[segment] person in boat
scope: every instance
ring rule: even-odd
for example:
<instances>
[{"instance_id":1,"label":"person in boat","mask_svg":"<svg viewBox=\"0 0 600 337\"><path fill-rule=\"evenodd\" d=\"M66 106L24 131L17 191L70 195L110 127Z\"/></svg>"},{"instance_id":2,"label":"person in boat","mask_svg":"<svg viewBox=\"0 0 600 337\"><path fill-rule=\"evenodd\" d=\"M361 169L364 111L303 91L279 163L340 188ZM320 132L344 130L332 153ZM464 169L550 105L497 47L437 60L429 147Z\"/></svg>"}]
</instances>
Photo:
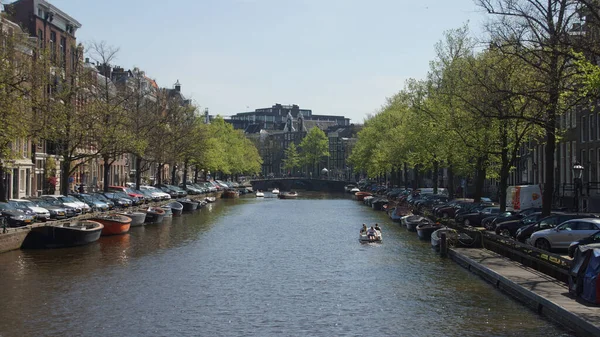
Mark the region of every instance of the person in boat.
<instances>
[{"instance_id":1,"label":"person in boat","mask_svg":"<svg viewBox=\"0 0 600 337\"><path fill-rule=\"evenodd\" d=\"M374 227L375 230L377 231L381 231L381 229L378 224L377 222Z\"/></svg>"},{"instance_id":2,"label":"person in boat","mask_svg":"<svg viewBox=\"0 0 600 337\"><path fill-rule=\"evenodd\" d=\"M367 231L367 237L369 240L377 238L376 237L376 232L373 226L371 226Z\"/></svg>"},{"instance_id":3,"label":"person in boat","mask_svg":"<svg viewBox=\"0 0 600 337\"><path fill-rule=\"evenodd\" d=\"M362 227L360 231L360 233L365 233L367 232L367 228L366 224L363 223Z\"/></svg>"}]
</instances>

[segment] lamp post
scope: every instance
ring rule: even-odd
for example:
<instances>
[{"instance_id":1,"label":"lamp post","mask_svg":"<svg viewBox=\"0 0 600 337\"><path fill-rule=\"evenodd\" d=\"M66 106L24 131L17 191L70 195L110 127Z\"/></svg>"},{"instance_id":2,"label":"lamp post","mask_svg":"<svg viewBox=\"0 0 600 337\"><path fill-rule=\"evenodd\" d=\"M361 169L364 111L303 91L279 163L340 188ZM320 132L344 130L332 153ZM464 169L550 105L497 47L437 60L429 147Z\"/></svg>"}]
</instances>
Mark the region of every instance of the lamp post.
<instances>
[{"instance_id":1,"label":"lamp post","mask_svg":"<svg viewBox=\"0 0 600 337\"><path fill-rule=\"evenodd\" d=\"M576 212L579 212L579 196L581 192L582 186L582 177L584 168L580 163L576 162L573 166L572 171L573 169L574 185L575 190L574 201L574 207Z\"/></svg>"}]
</instances>

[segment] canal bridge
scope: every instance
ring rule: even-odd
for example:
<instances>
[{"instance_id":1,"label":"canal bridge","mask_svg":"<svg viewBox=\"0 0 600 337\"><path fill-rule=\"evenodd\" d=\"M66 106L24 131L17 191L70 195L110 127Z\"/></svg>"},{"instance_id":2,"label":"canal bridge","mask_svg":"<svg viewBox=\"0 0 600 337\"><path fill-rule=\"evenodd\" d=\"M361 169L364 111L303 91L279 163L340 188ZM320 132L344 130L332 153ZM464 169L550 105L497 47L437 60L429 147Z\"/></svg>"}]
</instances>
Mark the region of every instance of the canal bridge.
<instances>
[{"instance_id":1,"label":"canal bridge","mask_svg":"<svg viewBox=\"0 0 600 337\"><path fill-rule=\"evenodd\" d=\"M283 191L298 190L317 191L340 192L344 192L344 186L351 183L350 181L322 179L316 179L297 177L289 177L285 178L256 179L249 181L254 191L261 190L265 191L277 188Z\"/></svg>"}]
</instances>

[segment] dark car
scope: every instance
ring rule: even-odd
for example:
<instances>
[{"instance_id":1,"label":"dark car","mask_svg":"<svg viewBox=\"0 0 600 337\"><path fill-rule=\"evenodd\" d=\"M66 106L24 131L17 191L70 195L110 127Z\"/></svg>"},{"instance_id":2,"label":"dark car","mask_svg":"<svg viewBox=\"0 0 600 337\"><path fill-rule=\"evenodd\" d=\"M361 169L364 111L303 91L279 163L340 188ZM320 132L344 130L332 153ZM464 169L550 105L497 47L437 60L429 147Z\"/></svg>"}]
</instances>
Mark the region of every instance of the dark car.
<instances>
[{"instance_id":1,"label":"dark car","mask_svg":"<svg viewBox=\"0 0 600 337\"><path fill-rule=\"evenodd\" d=\"M486 226L486 229L491 230L495 230L497 226L501 223L509 221L518 220L537 212L541 212L543 208L527 208L529 209L524 209L517 212L516 212L511 216L500 218L498 218L491 222L487 228Z\"/></svg>"},{"instance_id":2,"label":"dark car","mask_svg":"<svg viewBox=\"0 0 600 337\"><path fill-rule=\"evenodd\" d=\"M467 205L466 205L455 211L455 221L459 223L463 223L464 221L464 217L468 214L472 214L477 213L487 208L495 207L493 205L489 204L484 204L475 203Z\"/></svg>"},{"instance_id":3,"label":"dark car","mask_svg":"<svg viewBox=\"0 0 600 337\"><path fill-rule=\"evenodd\" d=\"M442 218L449 218L454 219L457 212L466 208L472 207L470 206L473 205L477 205L471 202L459 201L458 202L454 202L447 205L448 206L438 208L436 211L436 215Z\"/></svg>"},{"instance_id":4,"label":"dark car","mask_svg":"<svg viewBox=\"0 0 600 337\"><path fill-rule=\"evenodd\" d=\"M495 234L510 237L514 237L518 229L525 226L533 224L539 221L544 218L541 212L536 212L530 215L518 220L513 220L500 223L495 229ZM551 213L552 216L555 213Z\"/></svg>"},{"instance_id":5,"label":"dark car","mask_svg":"<svg viewBox=\"0 0 600 337\"><path fill-rule=\"evenodd\" d=\"M440 203L447 203L448 201L448 197L444 195L432 194L431 195L427 195L420 200L416 201L414 205L417 209L419 209L430 208L432 205Z\"/></svg>"},{"instance_id":6,"label":"dark car","mask_svg":"<svg viewBox=\"0 0 600 337\"><path fill-rule=\"evenodd\" d=\"M512 216L516 213L511 211L510 211L507 211L484 218L481 222L481 226L487 229L489 229L490 226L493 222L495 220L498 218L504 218Z\"/></svg>"},{"instance_id":7,"label":"dark car","mask_svg":"<svg viewBox=\"0 0 600 337\"><path fill-rule=\"evenodd\" d=\"M90 195L94 198L103 202L107 204L110 211L111 210L115 208L115 203L111 200L109 199L101 193L91 193Z\"/></svg>"},{"instance_id":8,"label":"dark car","mask_svg":"<svg viewBox=\"0 0 600 337\"><path fill-rule=\"evenodd\" d=\"M34 217L25 213L25 212L15 207L8 203L4 202L0 202L0 215L4 218L6 222L9 227L19 227L31 224L34 220Z\"/></svg>"},{"instance_id":9,"label":"dark car","mask_svg":"<svg viewBox=\"0 0 600 337\"><path fill-rule=\"evenodd\" d=\"M36 206L41 207L46 209L49 211L51 219L63 219L68 216L67 212L67 208L59 204L59 205L52 203L52 201L42 199L34 198L29 200ZM72 216L76 215L75 210L71 209Z\"/></svg>"},{"instance_id":10,"label":"dark car","mask_svg":"<svg viewBox=\"0 0 600 337\"><path fill-rule=\"evenodd\" d=\"M551 214L550 216L546 217L535 223L519 228L516 233L515 236L518 241L525 243L528 238L535 232L542 230L553 228L559 225L568 220L574 219L596 217L598 216L592 214L570 213L559 213L557 214Z\"/></svg>"},{"instance_id":11,"label":"dark car","mask_svg":"<svg viewBox=\"0 0 600 337\"><path fill-rule=\"evenodd\" d=\"M572 242L568 248L568 253L569 257L573 258L577 249L580 245L585 245L595 243L600 243L600 231L597 232L585 238Z\"/></svg>"},{"instance_id":12,"label":"dark car","mask_svg":"<svg viewBox=\"0 0 600 337\"><path fill-rule=\"evenodd\" d=\"M90 194L86 194L80 193L82 194L73 194L74 197L85 203L89 206L91 207L92 211L108 211L109 207L107 203L103 201L96 198Z\"/></svg>"},{"instance_id":13,"label":"dark car","mask_svg":"<svg viewBox=\"0 0 600 337\"><path fill-rule=\"evenodd\" d=\"M115 207L121 207L119 208L126 207L130 207L132 204L132 200L129 198L125 198L117 192L106 192L101 194L103 195L103 196L114 203ZM125 195L127 194L122 193Z\"/></svg>"},{"instance_id":14,"label":"dark car","mask_svg":"<svg viewBox=\"0 0 600 337\"><path fill-rule=\"evenodd\" d=\"M486 207L482 208L475 212L458 215L461 221L456 221L466 226L478 227L481 226L481 222L483 219L495 214L501 213L499 207L493 206L491 207Z\"/></svg>"}]
</instances>

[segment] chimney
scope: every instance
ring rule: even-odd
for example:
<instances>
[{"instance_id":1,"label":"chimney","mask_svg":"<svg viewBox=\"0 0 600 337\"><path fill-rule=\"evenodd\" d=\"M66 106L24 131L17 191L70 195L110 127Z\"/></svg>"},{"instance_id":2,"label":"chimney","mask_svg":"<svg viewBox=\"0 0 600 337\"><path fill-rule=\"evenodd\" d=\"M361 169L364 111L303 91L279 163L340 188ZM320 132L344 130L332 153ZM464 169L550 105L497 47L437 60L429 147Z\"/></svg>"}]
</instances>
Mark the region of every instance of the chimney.
<instances>
[{"instance_id":1,"label":"chimney","mask_svg":"<svg viewBox=\"0 0 600 337\"><path fill-rule=\"evenodd\" d=\"M181 85L178 79L177 81L174 86L175 86L175 90L178 92L182 91L181 90Z\"/></svg>"}]
</instances>

